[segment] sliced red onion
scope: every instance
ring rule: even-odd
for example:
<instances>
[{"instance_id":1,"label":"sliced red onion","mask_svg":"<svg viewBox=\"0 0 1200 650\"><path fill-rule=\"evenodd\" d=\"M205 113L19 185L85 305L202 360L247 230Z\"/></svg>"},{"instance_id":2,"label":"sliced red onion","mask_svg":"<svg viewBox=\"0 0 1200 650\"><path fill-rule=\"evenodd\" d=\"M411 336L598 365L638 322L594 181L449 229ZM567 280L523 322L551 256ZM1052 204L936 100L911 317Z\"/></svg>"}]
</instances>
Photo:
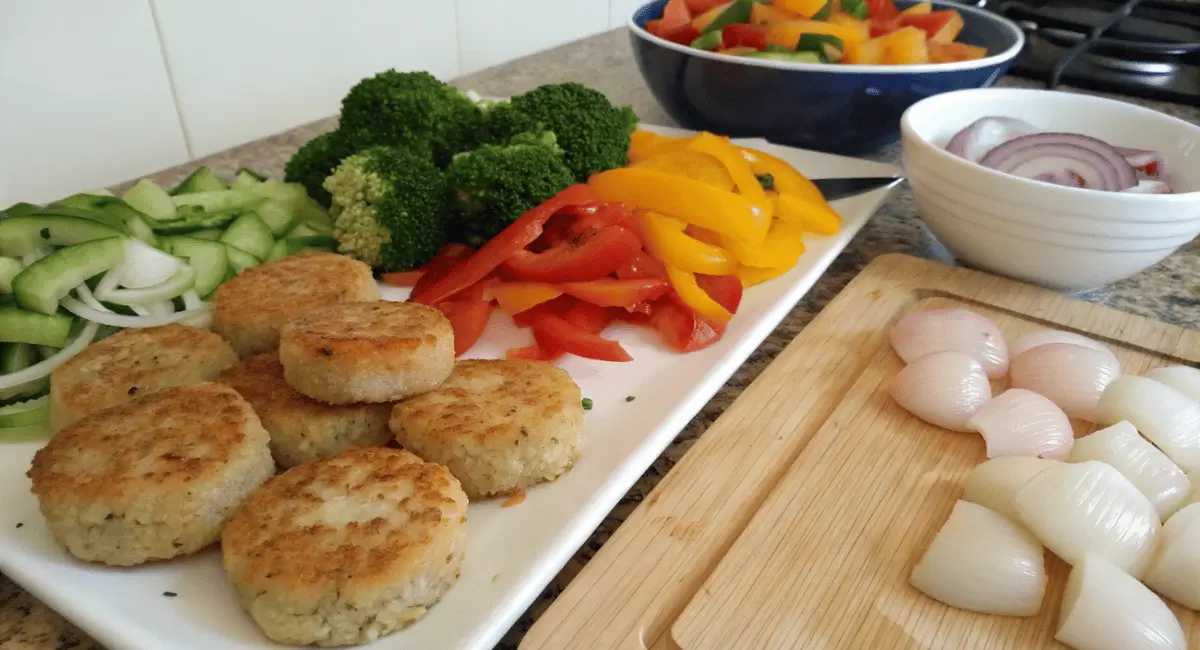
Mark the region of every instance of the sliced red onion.
<instances>
[{"instance_id":1,"label":"sliced red onion","mask_svg":"<svg viewBox=\"0 0 1200 650\"><path fill-rule=\"evenodd\" d=\"M1059 177L1076 173L1082 180L1083 187L1104 191L1122 191L1136 186L1138 182L1134 169L1114 147L1098 139L1078 134L1064 133L1035 133L1014 138L995 147L979 160L979 164L1005 173L1036 180L1040 175L1051 174Z\"/></svg>"},{"instance_id":2,"label":"sliced red onion","mask_svg":"<svg viewBox=\"0 0 1200 650\"><path fill-rule=\"evenodd\" d=\"M1162 180L1166 174L1166 162L1165 157L1157 151L1122 147L1115 148L1139 174L1150 180Z\"/></svg>"},{"instance_id":3,"label":"sliced red onion","mask_svg":"<svg viewBox=\"0 0 1200 650\"><path fill-rule=\"evenodd\" d=\"M977 163L993 148L1013 138L1038 132L1037 127L1018 119L999 116L987 116L977 120L960 131L948 142L946 149L949 152Z\"/></svg>"},{"instance_id":4,"label":"sliced red onion","mask_svg":"<svg viewBox=\"0 0 1200 650\"><path fill-rule=\"evenodd\" d=\"M1135 186L1123 191L1129 193L1154 194L1173 194L1171 187L1166 183L1158 180L1147 180L1143 179Z\"/></svg>"}]
</instances>

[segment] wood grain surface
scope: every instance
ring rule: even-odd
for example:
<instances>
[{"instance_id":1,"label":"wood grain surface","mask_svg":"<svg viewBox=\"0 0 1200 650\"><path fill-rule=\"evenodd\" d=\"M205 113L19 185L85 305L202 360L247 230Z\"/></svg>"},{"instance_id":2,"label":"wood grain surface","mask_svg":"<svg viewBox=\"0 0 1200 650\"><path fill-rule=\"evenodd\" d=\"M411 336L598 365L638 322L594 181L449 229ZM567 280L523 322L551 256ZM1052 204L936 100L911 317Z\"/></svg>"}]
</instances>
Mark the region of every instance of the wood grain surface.
<instances>
[{"instance_id":1,"label":"wood grain surface","mask_svg":"<svg viewBox=\"0 0 1200 650\"><path fill-rule=\"evenodd\" d=\"M1138 373L1152 366L1200 360L1200 334L983 273L948 267L906 256L892 255L878 258L829 305L719 419L591 561L524 638L522 649L731 650L934 648L959 649L1064 648L1052 640L1067 565L1047 554L1050 583L1040 616L1024 619L996 617L955 610L923 596L906 583L909 572L950 510L969 471L986 457L979 436L944 431L923 423L897 407L886 394L889 382L902 365L886 341L889 326L909 311L959 305L992 317L1009 337L1048 326L1088 334L1111 345L1127 372ZM1176 607L1194 648L1200 648L1200 632L1193 612ZM1092 429L1078 422L1080 434Z\"/></svg>"}]
</instances>

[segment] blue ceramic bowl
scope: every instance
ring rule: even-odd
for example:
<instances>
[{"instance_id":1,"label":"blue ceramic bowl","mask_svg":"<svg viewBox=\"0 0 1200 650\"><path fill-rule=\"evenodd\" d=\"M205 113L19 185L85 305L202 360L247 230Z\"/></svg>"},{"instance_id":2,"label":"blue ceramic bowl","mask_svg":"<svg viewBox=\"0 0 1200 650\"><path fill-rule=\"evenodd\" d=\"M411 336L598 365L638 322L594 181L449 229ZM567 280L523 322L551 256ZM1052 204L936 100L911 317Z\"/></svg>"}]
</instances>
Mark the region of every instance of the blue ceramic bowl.
<instances>
[{"instance_id":1,"label":"blue ceramic bowl","mask_svg":"<svg viewBox=\"0 0 1200 650\"><path fill-rule=\"evenodd\" d=\"M958 41L987 48L990 56L976 61L914 65L850 65L794 63L725 55L694 49L656 37L643 28L647 21L661 16L666 0L655 0L638 8L629 19L632 45L642 75L658 101L675 121L684 127L738 137L762 137L781 144L855 156L899 141L901 113L921 99L945 92L990 86L1005 73L1024 45L1025 37L1016 23L981 9L949 2L935 2L936 8L955 8L963 15L964 27ZM915 3L911 0L899 0L900 8Z\"/></svg>"}]
</instances>

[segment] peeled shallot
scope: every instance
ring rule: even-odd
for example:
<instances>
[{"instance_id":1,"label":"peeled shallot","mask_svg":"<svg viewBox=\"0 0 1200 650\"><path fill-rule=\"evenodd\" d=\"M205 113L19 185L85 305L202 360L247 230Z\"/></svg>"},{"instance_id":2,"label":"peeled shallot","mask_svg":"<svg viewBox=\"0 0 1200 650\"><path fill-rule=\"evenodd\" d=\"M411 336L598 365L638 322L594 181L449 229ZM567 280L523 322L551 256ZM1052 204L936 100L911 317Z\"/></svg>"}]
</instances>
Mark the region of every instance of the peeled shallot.
<instances>
[{"instance_id":1,"label":"peeled shallot","mask_svg":"<svg viewBox=\"0 0 1200 650\"><path fill-rule=\"evenodd\" d=\"M901 407L930 424L955 431L967 431L967 420L979 410L991 397L991 389L988 378L979 362L965 353L956 351L942 351L923 356L903 368L894 379L890 388L891 396Z\"/></svg>"},{"instance_id":2,"label":"peeled shallot","mask_svg":"<svg viewBox=\"0 0 1200 650\"><path fill-rule=\"evenodd\" d=\"M1095 349L1107 353L1115 358L1115 354L1105 345L1092 339L1075 333L1058 330L1037 330L1018 337L1009 347L1010 355L1014 357L1039 346L1056 343L1067 343Z\"/></svg>"},{"instance_id":3,"label":"peeled shallot","mask_svg":"<svg viewBox=\"0 0 1200 650\"><path fill-rule=\"evenodd\" d=\"M1073 430L1066 414L1046 397L1028 390L1014 388L1006 391L982 406L967 422L967 427L980 433L985 440L988 459L1000 456L1025 456L1044 459L1065 460L1069 456L1074 440Z\"/></svg>"},{"instance_id":4,"label":"peeled shallot","mask_svg":"<svg viewBox=\"0 0 1200 650\"><path fill-rule=\"evenodd\" d=\"M942 309L917 312L907 315L895 324L890 333L890 340L893 348L906 363L911 363L933 352L953 350L967 354L979 362L989 377L1002 377L1008 372L1009 356L1006 342L998 327L990 319L965 309Z\"/></svg>"},{"instance_id":5,"label":"peeled shallot","mask_svg":"<svg viewBox=\"0 0 1200 650\"><path fill-rule=\"evenodd\" d=\"M1063 410L1068 416L1094 422L1096 405L1105 388L1122 373L1120 364L1110 352L1068 343L1051 343L1038 346L1014 357L1010 366L1011 387L1031 390L1047 398Z\"/></svg>"}]
</instances>

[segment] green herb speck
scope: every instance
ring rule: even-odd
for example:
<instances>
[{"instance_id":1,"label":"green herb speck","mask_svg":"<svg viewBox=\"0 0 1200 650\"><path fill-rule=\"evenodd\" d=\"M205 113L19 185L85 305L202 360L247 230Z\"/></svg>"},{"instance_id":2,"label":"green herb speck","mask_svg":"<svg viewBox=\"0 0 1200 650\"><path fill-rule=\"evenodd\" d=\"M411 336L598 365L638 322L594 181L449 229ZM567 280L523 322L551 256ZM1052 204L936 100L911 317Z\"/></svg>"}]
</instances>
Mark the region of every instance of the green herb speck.
<instances>
[{"instance_id":1,"label":"green herb speck","mask_svg":"<svg viewBox=\"0 0 1200 650\"><path fill-rule=\"evenodd\" d=\"M626 402L631 402L635 400L637 398L634 396L627 396L625 399Z\"/></svg>"},{"instance_id":2,"label":"green herb speck","mask_svg":"<svg viewBox=\"0 0 1200 650\"><path fill-rule=\"evenodd\" d=\"M581 401L582 408L585 410L591 410L593 407L593 400L590 398L583 398Z\"/></svg>"}]
</instances>

